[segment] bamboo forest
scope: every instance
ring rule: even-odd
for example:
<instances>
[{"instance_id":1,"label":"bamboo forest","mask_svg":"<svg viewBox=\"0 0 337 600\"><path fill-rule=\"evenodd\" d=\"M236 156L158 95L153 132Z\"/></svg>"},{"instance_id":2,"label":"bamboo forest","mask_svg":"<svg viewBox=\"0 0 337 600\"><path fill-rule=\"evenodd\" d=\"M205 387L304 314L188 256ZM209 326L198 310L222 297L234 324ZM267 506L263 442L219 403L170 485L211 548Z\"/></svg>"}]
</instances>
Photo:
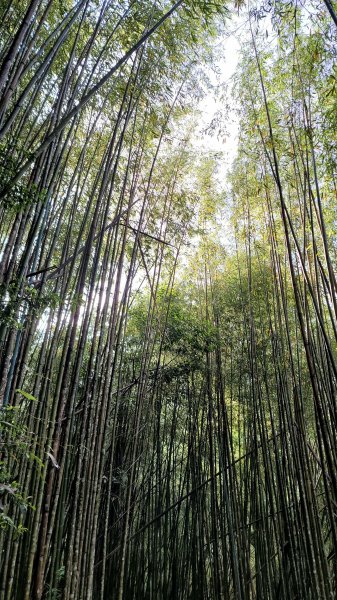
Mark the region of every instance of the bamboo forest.
<instances>
[{"instance_id":1,"label":"bamboo forest","mask_svg":"<svg viewBox=\"0 0 337 600\"><path fill-rule=\"evenodd\" d=\"M335 600L337 596L337 0L0 0L0 600Z\"/></svg>"}]
</instances>

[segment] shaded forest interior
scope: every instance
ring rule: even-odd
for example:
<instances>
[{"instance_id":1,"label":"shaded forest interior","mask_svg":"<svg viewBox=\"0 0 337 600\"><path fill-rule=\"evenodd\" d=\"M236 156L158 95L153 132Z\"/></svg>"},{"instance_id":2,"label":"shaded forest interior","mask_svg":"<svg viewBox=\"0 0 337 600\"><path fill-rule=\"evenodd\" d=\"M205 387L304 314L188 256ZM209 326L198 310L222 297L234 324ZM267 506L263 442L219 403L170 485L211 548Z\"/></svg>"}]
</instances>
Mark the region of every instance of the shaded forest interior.
<instances>
[{"instance_id":1,"label":"shaded forest interior","mask_svg":"<svg viewBox=\"0 0 337 600\"><path fill-rule=\"evenodd\" d=\"M0 600L334 600L337 596L337 4L332 0L252 0L231 2L199 0L4 0L0 1ZM240 41L236 70L227 87L219 81L224 41L232 34ZM203 129L202 105L211 93L223 106ZM237 125L237 137L225 169L226 133L231 117ZM209 137L219 140L219 150L208 148Z\"/></svg>"}]
</instances>

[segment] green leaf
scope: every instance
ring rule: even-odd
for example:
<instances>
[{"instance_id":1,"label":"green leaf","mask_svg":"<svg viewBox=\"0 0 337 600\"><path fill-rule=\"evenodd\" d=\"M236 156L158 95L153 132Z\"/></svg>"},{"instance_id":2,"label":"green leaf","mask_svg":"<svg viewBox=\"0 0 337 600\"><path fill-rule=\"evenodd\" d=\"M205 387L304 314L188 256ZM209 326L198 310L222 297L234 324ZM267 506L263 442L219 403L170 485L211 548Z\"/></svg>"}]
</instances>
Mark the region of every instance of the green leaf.
<instances>
[{"instance_id":1,"label":"green leaf","mask_svg":"<svg viewBox=\"0 0 337 600\"><path fill-rule=\"evenodd\" d=\"M29 393L25 391L20 389L16 389L15 391L23 396L28 400L38 402L38 399Z\"/></svg>"}]
</instances>

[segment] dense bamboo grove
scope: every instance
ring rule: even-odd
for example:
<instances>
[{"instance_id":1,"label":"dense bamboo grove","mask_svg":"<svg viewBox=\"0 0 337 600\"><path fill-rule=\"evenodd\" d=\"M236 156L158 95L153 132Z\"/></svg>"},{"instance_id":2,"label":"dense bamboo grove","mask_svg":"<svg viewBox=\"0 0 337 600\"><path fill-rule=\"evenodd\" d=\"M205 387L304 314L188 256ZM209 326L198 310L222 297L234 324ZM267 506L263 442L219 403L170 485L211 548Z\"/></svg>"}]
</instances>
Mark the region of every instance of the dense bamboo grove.
<instances>
[{"instance_id":1,"label":"dense bamboo grove","mask_svg":"<svg viewBox=\"0 0 337 600\"><path fill-rule=\"evenodd\" d=\"M336 194L337 190L336 82L337 15L334 1L209 2L205 1L10 0L1 3L0 88L0 273L1 297L0 338L1 467L0 478L0 597L5 600L176 600L233 599L332 600L337 595L337 423L336 400L337 372ZM239 132L238 147L226 179L219 154L195 146L199 115L196 105L208 89L219 41L231 29L231 16L239 11L241 53L232 92Z\"/></svg>"}]
</instances>

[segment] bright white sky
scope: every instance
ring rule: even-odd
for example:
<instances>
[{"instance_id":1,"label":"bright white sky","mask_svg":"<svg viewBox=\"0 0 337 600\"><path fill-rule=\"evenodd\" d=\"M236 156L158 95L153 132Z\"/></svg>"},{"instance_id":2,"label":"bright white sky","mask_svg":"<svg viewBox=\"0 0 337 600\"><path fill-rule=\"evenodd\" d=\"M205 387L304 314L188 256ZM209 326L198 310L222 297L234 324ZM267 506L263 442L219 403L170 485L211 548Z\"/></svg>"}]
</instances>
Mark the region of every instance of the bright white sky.
<instances>
[{"instance_id":1,"label":"bright white sky","mask_svg":"<svg viewBox=\"0 0 337 600\"><path fill-rule=\"evenodd\" d=\"M250 40L247 10L243 11L238 15L233 11L225 26L225 34L217 41L214 62L219 72L218 78L210 70L209 75L213 85L218 86L219 92L218 97L212 89L200 102L198 107L200 111L200 127L201 133L196 139L196 146L201 150L223 152L224 156L219 175L223 183L236 155L238 140L238 121L233 106L233 101L231 95L233 84L233 77L236 71L240 57L240 51ZM221 112L226 131L220 138L214 132L207 135L201 132L209 126L217 112ZM259 25L259 29L268 33L265 43L271 44L274 36L270 15L266 15Z\"/></svg>"},{"instance_id":2,"label":"bright white sky","mask_svg":"<svg viewBox=\"0 0 337 600\"><path fill-rule=\"evenodd\" d=\"M237 147L238 124L234 112L231 100L232 78L236 70L239 58L240 44L238 37L243 21L241 17L235 16L228 23L227 28L228 34L220 40L217 45L217 53L219 58L214 59L219 75L217 76L210 72L210 78L213 85L217 86L218 93L212 90L200 101L199 106L201 120L200 125L200 132L195 142L199 150L221 152L225 155L221 161L221 179L225 178L226 174L231 166L236 153ZM222 121L225 126L225 131L218 135L216 131L205 135L204 131L211 123L214 117L221 112Z\"/></svg>"}]
</instances>

